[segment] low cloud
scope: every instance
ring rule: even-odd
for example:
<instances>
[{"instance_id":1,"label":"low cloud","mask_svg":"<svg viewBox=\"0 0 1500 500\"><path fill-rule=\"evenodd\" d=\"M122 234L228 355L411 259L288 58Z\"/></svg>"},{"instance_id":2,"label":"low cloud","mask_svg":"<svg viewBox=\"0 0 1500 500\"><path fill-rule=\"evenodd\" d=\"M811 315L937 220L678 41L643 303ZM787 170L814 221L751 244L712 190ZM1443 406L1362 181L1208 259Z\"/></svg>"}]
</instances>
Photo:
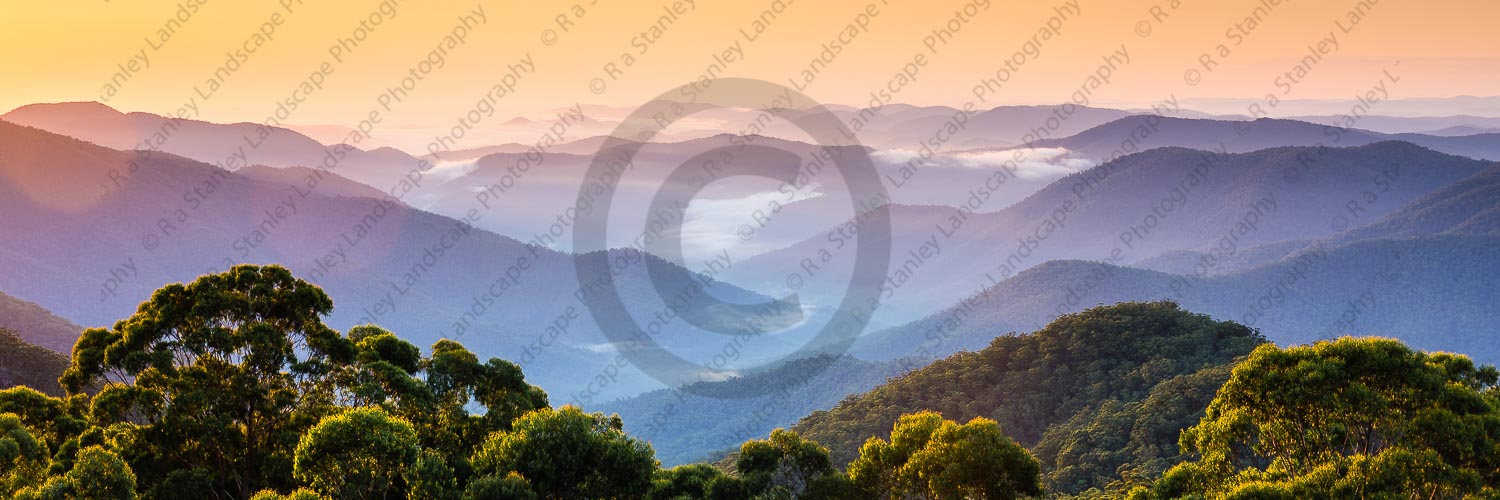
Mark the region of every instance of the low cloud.
<instances>
[{"instance_id":1,"label":"low cloud","mask_svg":"<svg viewBox=\"0 0 1500 500\"><path fill-rule=\"evenodd\" d=\"M1064 148L1025 148L989 151L939 154L922 167L990 169L1015 168L1019 177L1025 179L1054 179L1093 167L1097 164L1090 160L1074 156L1071 151ZM871 156L878 162L893 165L906 164L921 157L918 151L903 149L874 151ZM1021 155L1017 161L1017 152Z\"/></svg>"}]
</instances>

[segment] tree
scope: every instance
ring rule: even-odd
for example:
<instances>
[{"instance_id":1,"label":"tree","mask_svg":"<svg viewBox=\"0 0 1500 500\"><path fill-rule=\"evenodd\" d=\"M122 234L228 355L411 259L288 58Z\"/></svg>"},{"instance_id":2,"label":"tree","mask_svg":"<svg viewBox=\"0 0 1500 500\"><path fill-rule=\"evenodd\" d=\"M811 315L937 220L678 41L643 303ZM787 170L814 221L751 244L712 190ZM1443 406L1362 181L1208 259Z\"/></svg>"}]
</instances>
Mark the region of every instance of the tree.
<instances>
[{"instance_id":1,"label":"tree","mask_svg":"<svg viewBox=\"0 0 1500 500\"><path fill-rule=\"evenodd\" d=\"M438 406L436 410L422 416L423 427L432 435L428 446L444 452L457 461L456 465L468 469L467 459L492 432L512 429L512 421L531 410L550 408L546 393L538 387L528 384L518 365L495 357L482 364L476 355L455 341L444 339L433 344L431 357L425 364L428 385ZM483 415L473 415L464 408L475 402L485 408Z\"/></svg>"},{"instance_id":2,"label":"tree","mask_svg":"<svg viewBox=\"0 0 1500 500\"><path fill-rule=\"evenodd\" d=\"M796 498L806 495L814 483L824 476L836 474L829 458L828 450L817 443L804 439L795 432L779 428L772 431L768 439L748 441L741 446L735 468L749 485L752 491L778 493Z\"/></svg>"},{"instance_id":3,"label":"tree","mask_svg":"<svg viewBox=\"0 0 1500 500\"><path fill-rule=\"evenodd\" d=\"M15 495L15 500L60 500L77 498L95 500L132 500L136 498L136 478L130 467L115 454L100 447L93 446L85 448L79 452L76 465L64 475L52 477L44 484L33 489L23 489Z\"/></svg>"},{"instance_id":4,"label":"tree","mask_svg":"<svg viewBox=\"0 0 1500 500\"><path fill-rule=\"evenodd\" d=\"M452 500L458 498L460 491L452 468L447 464L447 460L442 454L432 450L424 450L407 472L406 479L409 491L407 496L409 500Z\"/></svg>"},{"instance_id":5,"label":"tree","mask_svg":"<svg viewBox=\"0 0 1500 500\"><path fill-rule=\"evenodd\" d=\"M310 489L300 488L287 495L282 495L272 490L264 490L253 496L250 500L323 500L325 498Z\"/></svg>"},{"instance_id":6,"label":"tree","mask_svg":"<svg viewBox=\"0 0 1500 500\"><path fill-rule=\"evenodd\" d=\"M45 478L48 459L48 450L43 442L35 438L18 416L12 413L0 413L0 497L10 497L18 490L36 483Z\"/></svg>"},{"instance_id":7,"label":"tree","mask_svg":"<svg viewBox=\"0 0 1500 500\"><path fill-rule=\"evenodd\" d=\"M1138 498L1172 498L1185 495L1326 498L1385 496L1454 497L1469 495L1496 495L1500 480L1500 410L1492 396L1500 374L1494 367L1476 367L1467 357L1443 353L1421 353L1387 338L1345 338L1286 349L1267 344L1256 349L1218 392L1201 421L1181 434L1180 445L1199 459L1173 467L1149 490L1141 488L1132 493Z\"/></svg>"},{"instance_id":8,"label":"tree","mask_svg":"<svg viewBox=\"0 0 1500 500\"><path fill-rule=\"evenodd\" d=\"M295 451L294 476L321 494L337 498L367 498L384 497L397 481L417 459L420 452L417 435L411 424L398 418L393 418L378 408L358 408L324 419L302 438Z\"/></svg>"},{"instance_id":9,"label":"tree","mask_svg":"<svg viewBox=\"0 0 1500 500\"><path fill-rule=\"evenodd\" d=\"M66 399L51 397L28 387L16 387L0 391L0 413L10 413L16 415L49 450L58 450L65 442L83 432L89 427L83 413L87 396L81 395Z\"/></svg>"},{"instance_id":10,"label":"tree","mask_svg":"<svg viewBox=\"0 0 1500 500\"><path fill-rule=\"evenodd\" d=\"M990 498L1007 499L1041 494L1040 465L1030 453L1003 434L995 421L980 417L960 425L933 412L921 412L900 417L892 430L890 442L871 437L861 449L860 456L849 466L850 476L855 485L871 495L890 498L916 497L931 498Z\"/></svg>"},{"instance_id":11,"label":"tree","mask_svg":"<svg viewBox=\"0 0 1500 500\"><path fill-rule=\"evenodd\" d=\"M750 495L743 481L729 476L719 469L707 464L700 463L680 466L669 469L658 471L652 485L651 491L646 498L653 500L665 500L707 498L719 500L748 499Z\"/></svg>"},{"instance_id":12,"label":"tree","mask_svg":"<svg viewBox=\"0 0 1500 500\"><path fill-rule=\"evenodd\" d=\"M464 496L465 500L533 500L538 498L530 482L516 472L511 472L503 476L497 475L487 476L473 481L467 489Z\"/></svg>"},{"instance_id":13,"label":"tree","mask_svg":"<svg viewBox=\"0 0 1500 500\"><path fill-rule=\"evenodd\" d=\"M153 490L166 494L245 499L264 487L289 487L291 463L290 452L304 429L331 409L329 373L354 361L355 344L322 323L321 317L332 310L332 301L319 288L292 276L284 267L240 265L224 273L201 276L190 284L171 284L157 290L131 317L116 323L109 330L95 328L84 331L74 348L72 363L60 381L71 394L96 383L109 383L96 398L92 412L97 425L126 421L142 423L140 441L150 451L137 464Z\"/></svg>"},{"instance_id":14,"label":"tree","mask_svg":"<svg viewBox=\"0 0 1500 500\"><path fill-rule=\"evenodd\" d=\"M639 498L647 493L658 464L649 445L625 435L618 417L611 418L598 414L587 414L572 405L558 410L545 408L529 412L513 422L512 430L492 433L472 458L476 476L502 477L514 471L528 480L533 490L541 496L553 498Z\"/></svg>"},{"instance_id":15,"label":"tree","mask_svg":"<svg viewBox=\"0 0 1500 500\"><path fill-rule=\"evenodd\" d=\"M1178 438L1182 430L1198 422L1218 390L1229 378L1232 366L1226 364L1171 378L1159 383L1140 401L1126 402L1110 399L1078 413L1067 421L1050 427L1040 442L1031 450L1043 465L1043 485L1052 494L1090 494L1119 497L1136 485L1149 485L1174 465L1191 458L1179 452Z\"/></svg>"}]
</instances>

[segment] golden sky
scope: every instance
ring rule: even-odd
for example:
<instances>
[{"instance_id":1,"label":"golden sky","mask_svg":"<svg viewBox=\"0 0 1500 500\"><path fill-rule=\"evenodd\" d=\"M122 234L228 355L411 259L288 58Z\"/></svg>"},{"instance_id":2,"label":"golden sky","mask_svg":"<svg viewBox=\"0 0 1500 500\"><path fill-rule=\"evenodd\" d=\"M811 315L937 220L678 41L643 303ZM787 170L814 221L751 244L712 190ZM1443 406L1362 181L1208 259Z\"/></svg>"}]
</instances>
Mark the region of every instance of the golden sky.
<instances>
[{"instance_id":1,"label":"golden sky","mask_svg":"<svg viewBox=\"0 0 1500 500\"><path fill-rule=\"evenodd\" d=\"M497 105L502 116L531 115L578 102L628 107L698 77L737 41L744 53L721 74L800 83L826 42L847 41L804 91L823 102L864 106L870 95L922 55L915 82L901 88L894 101L957 106L974 99L973 88L1002 68L1030 41L1038 47L981 106L1064 102L1114 52L1123 48L1131 62L1115 64L1109 84L1091 92L1094 105L1143 107L1170 94L1181 98L1292 99L1350 98L1381 78L1381 70L1397 68L1402 80L1391 90L1392 98L1494 95L1500 71L1500 2L1489 0L1400 1L1296 0L1077 1L1054 36L1038 34L1067 2L987 2L943 0L767 1L604 0L503 2L275 0L254 2L113 0L68 2L6 2L0 21L0 109L36 102L103 100L112 79L120 83L107 103L117 109L168 114L195 98L203 119L222 122L262 120L314 73L324 68L323 88L306 97L289 119L290 123L351 125L380 105L381 94L398 85L471 14L465 42L446 51L442 68L426 73L400 102L388 102L387 125L441 125L474 106L516 64L530 55L534 70L520 76ZM1332 31L1335 41L1290 89L1277 84ZM1208 52L1220 63L1193 85L1185 84L1185 75ZM209 82L235 51L251 48L237 69L217 83ZM364 21L363 39L335 60L329 50L342 38L353 38ZM946 26L960 28L931 50L923 39ZM143 53L150 64L139 63L128 79L116 78L119 67ZM623 70L612 78L603 67L612 62ZM561 14L572 23L565 31L555 20ZM1362 12L1358 24L1350 20L1350 11ZM675 7L669 25L660 19ZM865 23L850 36L849 24ZM769 20L758 35L755 22ZM1168 17L1151 15L1155 5Z\"/></svg>"}]
</instances>

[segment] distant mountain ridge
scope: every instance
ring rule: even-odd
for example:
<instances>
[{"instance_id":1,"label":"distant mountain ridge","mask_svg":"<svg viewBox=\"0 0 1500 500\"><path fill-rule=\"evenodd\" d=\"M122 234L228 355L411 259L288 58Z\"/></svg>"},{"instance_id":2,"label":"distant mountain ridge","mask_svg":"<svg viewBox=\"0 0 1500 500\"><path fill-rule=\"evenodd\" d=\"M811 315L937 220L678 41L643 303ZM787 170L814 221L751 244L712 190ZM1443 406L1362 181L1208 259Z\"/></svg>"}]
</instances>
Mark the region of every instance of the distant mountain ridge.
<instances>
[{"instance_id":1,"label":"distant mountain ridge","mask_svg":"<svg viewBox=\"0 0 1500 500\"><path fill-rule=\"evenodd\" d=\"M1043 262L1064 259L1102 260L1121 267L1169 252L1217 244L1232 234L1237 247L1319 238L1337 232L1333 219L1344 217L1346 227L1374 220L1422 196L1490 167L1490 163L1438 153L1409 143L1384 141L1351 148L1277 147L1242 154L1167 147L1134 154L1059 179L1013 205L990 212L891 205L891 276L901 287L892 290L877 314L892 326L927 315ZM828 250L834 257L828 265L846 266L853 244L836 250L836 239L853 243L837 226L785 249L757 256L727 275L730 281L772 294L784 292L784 277L799 270L803 260ZM837 295L841 282L811 280L797 292L804 296ZM911 259L910 254L925 247L931 258ZM1351 201L1358 207L1358 215L1347 215ZM837 267L833 276L848 269Z\"/></svg>"},{"instance_id":2,"label":"distant mountain ridge","mask_svg":"<svg viewBox=\"0 0 1500 500\"><path fill-rule=\"evenodd\" d=\"M80 139L116 150L148 150L169 153L233 170L257 164L279 167L336 167L339 175L386 190L397 178L418 167L423 160L392 148L358 149L359 136L340 144L326 145L291 129L252 123L223 124L141 112L123 113L98 102L77 102L27 105L1 115L0 119Z\"/></svg>"},{"instance_id":3,"label":"distant mountain ridge","mask_svg":"<svg viewBox=\"0 0 1500 500\"><path fill-rule=\"evenodd\" d=\"M607 370L615 356L578 295L574 256L530 245L388 200L350 196L349 185L310 186L230 172L171 154L118 151L7 122L0 122L0 214L0 232L26 237L0 239L0 289L20 295L87 325L106 325L133 313L135 304L163 284L184 281L235 263L279 263L327 290L337 305L329 323L340 328L373 321L425 346L443 337L457 339L478 353L523 361L529 375L565 402L570 393L581 394L580 402L605 400L660 385L628 366L608 386L585 390L592 379L579 379L580 370ZM613 279L632 311L656 311L667 307L649 289L642 261L656 257L612 252L634 265L622 268ZM666 286L687 288L705 282L705 293L735 303L757 304L770 300L668 264ZM680 321L665 325L658 341L688 349L718 349L718 343L703 340L697 328ZM89 188L113 170L130 166L135 170L109 198L95 197ZM706 303L706 296L689 295L688 309Z\"/></svg>"},{"instance_id":4,"label":"distant mountain ridge","mask_svg":"<svg viewBox=\"0 0 1500 500\"><path fill-rule=\"evenodd\" d=\"M1415 133L1386 134L1353 128L1343 128L1294 120L1263 118L1250 121L1235 121L1143 115L1122 118L1066 137L1036 141L1036 147L1063 147L1099 159L1113 158L1119 154L1165 147L1184 147L1192 149L1212 149L1222 144L1228 153L1242 153L1277 147L1305 146L1356 147L1383 141L1396 140L1408 142L1444 153L1479 159L1500 160L1500 134L1488 133L1464 136L1438 136Z\"/></svg>"}]
</instances>

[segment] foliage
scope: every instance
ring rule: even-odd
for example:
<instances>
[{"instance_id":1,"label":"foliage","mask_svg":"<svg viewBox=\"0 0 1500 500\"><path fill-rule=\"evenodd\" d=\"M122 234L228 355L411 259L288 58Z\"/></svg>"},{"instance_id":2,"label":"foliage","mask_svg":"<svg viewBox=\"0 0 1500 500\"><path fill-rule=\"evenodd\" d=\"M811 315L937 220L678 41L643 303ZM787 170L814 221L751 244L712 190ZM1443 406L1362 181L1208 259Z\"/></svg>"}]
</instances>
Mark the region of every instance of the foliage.
<instances>
[{"instance_id":1,"label":"foliage","mask_svg":"<svg viewBox=\"0 0 1500 500\"><path fill-rule=\"evenodd\" d=\"M1148 485L1172 466L1189 458L1179 451L1178 438L1180 431L1197 423L1217 391L1229 377L1230 365L1219 365L1192 374L1173 377L1157 384L1143 400L1128 402L1111 399L1081 411L1067 421L1050 427L1032 451L1048 471L1045 477L1050 491L1091 494L1118 497L1135 485Z\"/></svg>"},{"instance_id":2,"label":"foliage","mask_svg":"<svg viewBox=\"0 0 1500 500\"><path fill-rule=\"evenodd\" d=\"M34 437L18 416L10 413L0 413L0 496L9 497L21 488L32 485L45 476L48 453L46 445Z\"/></svg>"},{"instance_id":3,"label":"foliage","mask_svg":"<svg viewBox=\"0 0 1500 500\"><path fill-rule=\"evenodd\" d=\"M545 392L525 382L518 366L496 358L483 362L458 343L446 340L434 344L431 357L422 357L420 349L379 328L365 325L343 335L321 323L333 304L322 291L277 266L237 266L227 272L161 288L130 317L107 329L89 329L80 337L61 382L72 394L66 399L51 398L26 388L0 391L0 412L14 412L55 455L48 469L53 476L67 473L81 449L97 445L125 459L138 477L140 491L146 498L248 498L253 491L291 491L329 473L304 464L304 482L294 473L296 451L305 434L326 418L360 406L388 415L405 451L414 432L416 445L437 455L410 469L417 452L401 453L399 470L359 484L377 489L421 484L422 490L400 494L450 496L461 490L471 476L468 458L489 433L510 428L511 421L525 411L548 406ZM379 449L376 443L353 440L361 448L327 452L347 460L375 460L388 465L392 449ZM383 436L345 429L335 434L351 439ZM357 427L377 424L378 419L351 424ZM470 405L485 409L476 415L468 410Z\"/></svg>"},{"instance_id":4,"label":"foliage","mask_svg":"<svg viewBox=\"0 0 1500 500\"><path fill-rule=\"evenodd\" d=\"M417 435L411 424L398 418L393 418L378 408L359 408L325 418L303 436L295 452L294 477L321 493L336 498L367 498L384 497L397 481L416 461L420 450Z\"/></svg>"},{"instance_id":5,"label":"foliage","mask_svg":"<svg viewBox=\"0 0 1500 500\"><path fill-rule=\"evenodd\" d=\"M1040 465L1028 452L1002 433L998 424L993 420L977 417L966 424L960 425L933 412L922 412L902 416L892 429L889 442L873 437L861 448L860 455L849 467L850 479L867 495L888 498L986 498L1007 499L1041 494Z\"/></svg>"},{"instance_id":6,"label":"foliage","mask_svg":"<svg viewBox=\"0 0 1500 500\"><path fill-rule=\"evenodd\" d=\"M1011 498L1041 494L1151 498L1495 497L1500 467L1500 372L1457 355L1421 353L1388 339L1346 339L1280 350L1243 326L1185 312L1172 303L1125 303L1066 316L1030 335L1000 337L983 351L956 355L804 419L795 430L776 429L765 439L745 442L722 469L699 463L661 471L651 446L624 433L621 418L569 407L550 409L545 392L527 383L518 365L495 358L484 362L457 342L439 340L425 358L420 348L379 327L363 324L342 335L320 323L333 305L321 291L278 267L239 266L225 273L162 288L125 321L84 332L60 381L70 395L56 398L24 386L0 391L0 495L26 499L251 498L264 500L380 497L417 499L568 498ZM768 381L811 365L795 364L742 381ZM866 438L856 456L849 443ZM846 477L835 466L851 459Z\"/></svg>"},{"instance_id":7,"label":"foliage","mask_svg":"<svg viewBox=\"0 0 1500 500\"><path fill-rule=\"evenodd\" d=\"M1495 495L1500 482L1500 408L1493 397L1500 374L1492 367L1476 367L1467 357L1443 353L1431 354L1415 351L1394 340L1375 338L1343 338L1285 350L1269 344L1256 349L1220 390L1201 421L1181 434L1181 446L1199 458L1172 468L1149 490L1136 490L1137 498L1173 498L1186 495L1242 497L1252 495L1310 498L1330 498L1384 496L1453 497L1468 495Z\"/></svg>"},{"instance_id":8,"label":"foliage","mask_svg":"<svg viewBox=\"0 0 1500 500\"><path fill-rule=\"evenodd\" d=\"M324 497L309 489L300 488L287 495L282 495L272 490L264 490L251 497L251 500L324 500Z\"/></svg>"},{"instance_id":9,"label":"foliage","mask_svg":"<svg viewBox=\"0 0 1500 500\"><path fill-rule=\"evenodd\" d=\"M827 448L803 438L795 432L783 429L774 429L767 439L746 441L741 447L736 464L736 470L753 491L796 497L805 496L817 481L823 477L836 474L829 457Z\"/></svg>"},{"instance_id":10,"label":"foliage","mask_svg":"<svg viewBox=\"0 0 1500 500\"><path fill-rule=\"evenodd\" d=\"M512 472L518 473L530 482L532 489L542 497L635 498L648 493L657 464L650 446L623 433L619 417L606 417L601 414L588 414L571 405L557 411L547 408L532 411L515 420L511 430L497 432L488 437L472 458L477 476L504 476Z\"/></svg>"},{"instance_id":11,"label":"foliage","mask_svg":"<svg viewBox=\"0 0 1500 500\"><path fill-rule=\"evenodd\" d=\"M653 481L651 489L646 498L653 500L668 500L686 498L725 498L731 489L743 492L744 486L740 480L729 476L719 469L707 464L691 464L658 471ZM718 490L718 496L709 496ZM737 483L732 485L719 483ZM732 497L735 498L744 498L744 496Z\"/></svg>"},{"instance_id":12,"label":"foliage","mask_svg":"<svg viewBox=\"0 0 1500 500\"><path fill-rule=\"evenodd\" d=\"M323 324L320 317L332 310L332 302L323 292L279 267L237 266L226 273L202 276L189 285L172 284L159 289L131 316L107 330L95 328L84 331L73 351L73 363L60 380L71 394L100 381L109 382L95 399L90 418L97 425L125 422L145 423L138 438L151 453L132 454L135 467L154 488L177 495L190 492L208 497L246 497L263 487L286 487L283 471L290 470L290 452L304 427L303 422L327 410L329 388L322 384L335 364L353 361L354 344Z\"/></svg>"},{"instance_id":13,"label":"foliage","mask_svg":"<svg viewBox=\"0 0 1500 500\"><path fill-rule=\"evenodd\" d=\"M516 472L511 472L502 476L498 475L486 476L473 481L469 486L465 494L465 498L471 500L532 500L538 498L530 482Z\"/></svg>"},{"instance_id":14,"label":"foliage","mask_svg":"<svg viewBox=\"0 0 1500 500\"><path fill-rule=\"evenodd\" d=\"M53 477L43 484L34 488L24 489L17 493L15 500L57 500L81 498L95 500L133 500L137 498L136 487L136 477L130 467L117 455L100 447L92 446L79 451L75 467L63 475Z\"/></svg>"},{"instance_id":15,"label":"foliage","mask_svg":"<svg viewBox=\"0 0 1500 500\"><path fill-rule=\"evenodd\" d=\"M88 425L82 416L83 397L64 399L50 397L29 387L17 387L0 391L0 413L10 413L16 415L24 425L31 429L31 433L50 450L56 450L62 447L65 442L84 432Z\"/></svg>"},{"instance_id":16,"label":"foliage","mask_svg":"<svg viewBox=\"0 0 1500 500\"><path fill-rule=\"evenodd\" d=\"M409 488L408 496L409 500L452 500L458 498L459 494L458 484L452 469L443 455L433 450L424 450L407 472L406 481Z\"/></svg>"}]
</instances>

